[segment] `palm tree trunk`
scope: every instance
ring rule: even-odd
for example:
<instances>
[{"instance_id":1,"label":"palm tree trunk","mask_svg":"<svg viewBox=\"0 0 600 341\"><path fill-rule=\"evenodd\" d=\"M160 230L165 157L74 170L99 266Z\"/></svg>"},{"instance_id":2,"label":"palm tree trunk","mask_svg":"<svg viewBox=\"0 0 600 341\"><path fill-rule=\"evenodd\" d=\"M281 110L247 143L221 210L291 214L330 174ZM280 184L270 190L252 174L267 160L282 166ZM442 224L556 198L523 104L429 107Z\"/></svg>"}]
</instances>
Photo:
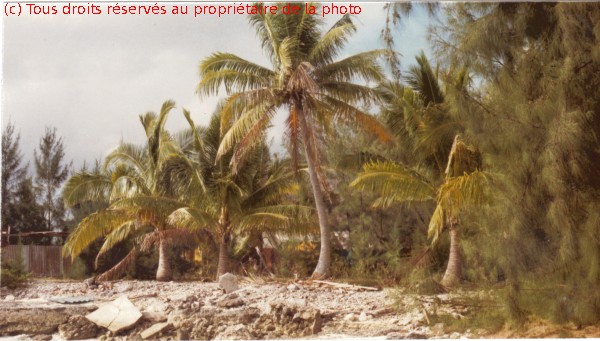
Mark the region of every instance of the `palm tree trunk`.
<instances>
[{"instance_id":1,"label":"palm tree trunk","mask_svg":"<svg viewBox=\"0 0 600 341\"><path fill-rule=\"evenodd\" d=\"M229 244L229 237L227 236L223 236L220 243L219 248L219 256L217 274L217 280L218 280L220 276L228 272L229 272L229 256L228 252Z\"/></svg>"},{"instance_id":2,"label":"palm tree trunk","mask_svg":"<svg viewBox=\"0 0 600 341\"><path fill-rule=\"evenodd\" d=\"M159 248L159 262L156 277L156 281L170 281L172 278L172 273L168 256L168 251L167 242L161 238Z\"/></svg>"},{"instance_id":3,"label":"palm tree trunk","mask_svg":"<svg viewBox=\"0 0 600 341\"><path fill-rule=\"evenodd\" d=\"M327 277L329 274L331 259L331 249L330 230L327 221L327 214L323 194L316 171L315 160L313 160L314 154L310 149L312 147L310 135L308 131L307 123L302 110L298 110L298 114L304 135L304 144L309 176L317 211L320 230L321 243L318 263L312 275L315 278Z\"/></svg>"},{"instance_id":4,"label":"palm tree trunk","mask_svg":"<svg viewBox=\"0 0 600 341\"><path fill-rule=\"evenodd\" d=\"M461 267L462 267L460 251L459 246L458 233L456 224L451 223L449 228L450 240L450 251L448 263L444 276L441 283L445 286L451 287L455 285L460 282L461 276Z\"/></svg>"}]
</instances>

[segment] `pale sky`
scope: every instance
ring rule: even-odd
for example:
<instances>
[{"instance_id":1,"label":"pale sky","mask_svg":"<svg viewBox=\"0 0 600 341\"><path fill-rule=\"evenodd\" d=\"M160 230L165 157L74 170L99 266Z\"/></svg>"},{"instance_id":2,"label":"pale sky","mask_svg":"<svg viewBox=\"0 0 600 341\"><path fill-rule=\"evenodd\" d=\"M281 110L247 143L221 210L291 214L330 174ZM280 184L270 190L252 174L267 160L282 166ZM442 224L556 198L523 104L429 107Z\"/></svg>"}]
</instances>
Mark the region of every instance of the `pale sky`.
<instances>
[{"instance_id":1,"label":"pale sky","mask_svg":"<svg viewBox=\"0 0 600 341\"><path fill-rule=\"evenodd\" d=\"M2 128L11 120L21 135L21 150L26 160L33 160L33 151L47 127L55 127L64 140L67 161L72 160L77 168L85 161L91 162L106 155L122 140L141 144L144 140L144 132L137 116L148 111L159 111L162 103L168 99L176 100L177 108L171 112L167 128L173 131L188 127L181 113L181 107L189 109L196 123L207 123L218 98L200 98L194 91L199 80L198 69L199 61L216 51L231 52L268 67L267 59L263 55L256 37L244 16L233 15L221 17L207 16L196 18L190 16L68 16L62 15L3 17ZM356 16L358 31L348 43L345 55L383 47L379 35L386 19L381 3L358 3L362 8L362 13ZM418 12L405 21L396 34L397 50L402 53L403 68L413 63L415 55L422 49L429 51L426 35L428 19L422 13ZM271 150L281 150L281 123L285 119L283 115L275 119L275 125L269 133L274 139ZM328 21L332 22L340 16L330 16Z\"/></svg>"}]
</instances>

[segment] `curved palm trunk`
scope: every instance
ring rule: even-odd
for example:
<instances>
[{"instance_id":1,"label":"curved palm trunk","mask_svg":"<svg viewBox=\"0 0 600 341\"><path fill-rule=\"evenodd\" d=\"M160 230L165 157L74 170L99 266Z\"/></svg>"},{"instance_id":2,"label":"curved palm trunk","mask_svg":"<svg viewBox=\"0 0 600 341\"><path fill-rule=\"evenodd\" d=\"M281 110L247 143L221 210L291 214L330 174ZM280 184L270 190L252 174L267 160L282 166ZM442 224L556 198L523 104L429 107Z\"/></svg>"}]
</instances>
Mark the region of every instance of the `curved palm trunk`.
<instances>
[{"instance_id":1,"label":"curved palm trunk","mask_svg":"<svg viewBox=\"0 0 600 341\"><path fill-rule=\"evenodd\" d=\"M228 252L229 244L229 237L224 235L220 242L219 249L219 255L217 273L217 281L220 276L228 272L229 272L229 256Z\"/></svg>"},{"instance_id":2,"label":"curved palm trunk","mask_svg":"<svg viewBox=\"0 0 600 341\"><path fill-rule=\"evenodd\" d=\"M444 276L442 280L442 284L449 287L453 286L459 283L461 278L461 259L460 250L458 245L459 241L457 228L455 224L451 223L449 228L450 240L450 251L448 263Z\"/></svg>"},{"instance_id":3,"label":"curved palm trunk","mask_svg":"<svg viewBox=\"0 0 600 341\"><path fill-rule=\"evenodd\" d=\"M319 181L315 165L315 160L313 160L313 154L310 150L310 135L308 131L307 123L302 110L299 110L298 114L304 135L304 144L309 176L317 211L320 230L321 242L319 258L318 263L314 271L312 276L316 278L325 277L329 275L331 259L331 251L330 230L327 221L327 213L322 190Z\"/></svg>"},{"instance_id":4,"label":"curved palm trunk","mask_svg":"<svg viewBox=\"0 0 600 341\"><path fill-rule=\"evenodd\" d=\"M168 251L167 242L163 239L161 239L159 247L159 262L156 277L156 281L168 281L172 279L172 273L168 256Z\"/></svg>"}]
</instances>

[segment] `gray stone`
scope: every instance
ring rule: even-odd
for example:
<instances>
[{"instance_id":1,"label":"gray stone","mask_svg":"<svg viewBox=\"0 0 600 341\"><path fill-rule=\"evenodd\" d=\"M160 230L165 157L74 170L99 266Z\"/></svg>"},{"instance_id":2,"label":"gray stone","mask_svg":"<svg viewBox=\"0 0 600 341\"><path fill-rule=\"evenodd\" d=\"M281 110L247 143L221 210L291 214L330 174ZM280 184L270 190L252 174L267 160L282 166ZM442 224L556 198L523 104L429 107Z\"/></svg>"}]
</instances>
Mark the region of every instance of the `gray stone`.
<instances>
[{"instance_id":1,"label":"gray stone","mask_svg":"<svg viewBox=\"0 0 600 341\"><path fill-rule=\"evenodd\" d=\"M219 277L219 287L221 288L228 294L239 289L237 277L235 275L228 273L224 274Z\"/></svg>"},{"instance_id":2,"label":"gray stone","mask_svg":"<svg viewBox=\"0 0 600 341\"><path fill-rule=\"evenodd\" d=\"M161 323L158 323L153 325L142 332L141 335L142 339L146 339L150 338L163 331L163 330L169 326L169 322L165 322Z\"/></svg>"},{"instance_id":3,"label":"gray stone","mask_svg":"<svg viewBox=\"0 0 600 341\"><path fill-rule=\"evenodd\" d=\"M104 305L95 311L87 315L86 318L98 325L108 329L114 333L132 326L142 317L142 313L132 304L126 296L121 296L115 300Z\"/></svg>"},{"instance_id":4,"label":"gray stone","mask_svg":"<svg viewBox=\"0 0 600 341\"><path fill-rule=\"evenodd\" d=\"M9 302L15 301L15 296L13 295L7 295L4 300L4 301Z\"/></svg>"}]
</instances>

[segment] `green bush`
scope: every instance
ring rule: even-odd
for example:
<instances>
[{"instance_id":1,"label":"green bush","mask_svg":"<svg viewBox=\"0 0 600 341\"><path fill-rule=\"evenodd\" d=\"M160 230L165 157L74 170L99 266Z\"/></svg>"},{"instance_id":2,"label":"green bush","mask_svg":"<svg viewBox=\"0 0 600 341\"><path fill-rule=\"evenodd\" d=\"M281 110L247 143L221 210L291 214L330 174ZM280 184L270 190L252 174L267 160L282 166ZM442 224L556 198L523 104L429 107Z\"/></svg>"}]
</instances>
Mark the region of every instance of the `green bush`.
<instances>
[{"instance_id":1,"label":"green bush","mask_svg":"<svg viewBox=\"0 0 600 341\"><path fill-rule=\"evenodd\" d=\"M3 259L2 264L0 268L0 286L12 289L25 285L30 276L25 270L25 267L21 256L19 251L17 258L13 260L7 261Z\"/></svg>"}]
</instances>

